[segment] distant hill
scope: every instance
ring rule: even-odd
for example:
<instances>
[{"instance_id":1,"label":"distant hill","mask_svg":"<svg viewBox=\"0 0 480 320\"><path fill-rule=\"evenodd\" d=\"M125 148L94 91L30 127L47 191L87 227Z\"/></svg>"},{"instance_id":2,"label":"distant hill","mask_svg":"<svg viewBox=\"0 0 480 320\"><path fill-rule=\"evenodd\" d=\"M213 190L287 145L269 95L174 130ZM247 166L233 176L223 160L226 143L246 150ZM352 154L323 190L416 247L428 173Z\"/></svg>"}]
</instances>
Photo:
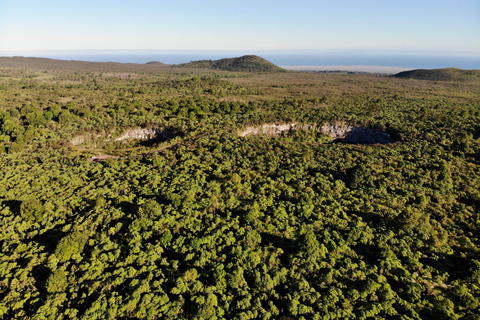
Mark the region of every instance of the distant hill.
<instances>
[{"instance_id":1,"label":"distant hill","mask_svg":"<svg viewBox=\"0 0 480 320\"><path fill-rule=\"evenodd\" d=\"M198 68L217 69L229 71L248 72L282 72L286 71L278 66L260 57L253 55L247 55L242 57L234 58L228 58L217 60L204 60L194 61L187 63L176 65L177 67Z\"/></svg>"},{"instance_id":2,"label":"distant hill","mask_svg":"<svg viewBox=\"0 0 480 320\"><path fill-rule=\"evenodd\" d=\"M155 71L169 67L166 64L159 62L145 64L127 63L105 62L94 62L70 60L63 60L43 58L25 57L15 56L17 57L0 57L0 67L15 68L37 69L46 70L73 71L86 71L109 72L144 72Z\"/></svg>"},{"instance_id":3,"label":"distant hill","mask_svg":"<svg viewBox=\"0 0 480 320\"><path fill-rule=\"evenodd\" d=\"M443 81L480 81L480 70L465 70L454 68L445 68L443 69L417 69L398 73L392 76L394 77L420 80Z\"/></svg>"}]
</instances>

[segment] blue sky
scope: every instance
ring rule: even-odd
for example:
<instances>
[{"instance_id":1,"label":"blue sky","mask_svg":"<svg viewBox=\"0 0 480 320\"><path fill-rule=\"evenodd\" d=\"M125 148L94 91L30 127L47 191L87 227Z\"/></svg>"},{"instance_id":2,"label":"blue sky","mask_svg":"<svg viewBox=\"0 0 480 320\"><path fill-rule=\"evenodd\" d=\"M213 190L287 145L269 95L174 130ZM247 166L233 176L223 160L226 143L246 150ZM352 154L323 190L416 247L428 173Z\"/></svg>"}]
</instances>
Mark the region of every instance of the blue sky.
<instances>
[{"instance_id":1,"label":"blue sky","mask_svg":"<svg viewBox=\"0 0 480 320\"><path fill-rule=\"evenodd\" d=\"M204 0L200 1L186 0L155 1L151 0L95 0L57 1L0 0L0 52L10 51L20 53L30 51L57 50L375 50L406 50L466 52L480 54L480 0L313 0L234 0Z\"/></svg>"}]
</instances>

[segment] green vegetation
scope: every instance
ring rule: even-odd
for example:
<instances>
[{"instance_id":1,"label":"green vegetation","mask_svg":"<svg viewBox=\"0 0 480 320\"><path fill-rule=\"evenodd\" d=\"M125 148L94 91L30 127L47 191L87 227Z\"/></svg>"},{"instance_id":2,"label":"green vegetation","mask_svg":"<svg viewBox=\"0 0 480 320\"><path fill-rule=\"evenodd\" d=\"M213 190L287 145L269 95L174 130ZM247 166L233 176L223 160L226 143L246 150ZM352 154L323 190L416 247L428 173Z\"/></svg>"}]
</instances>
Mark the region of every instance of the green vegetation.
<instances>
[{"instance_id":1,"label":"green vegetation","mask_svg":"<svg viewBox=\"0 0 480 320\"><path fill-rule=\"evenodd\" d=\"M156 72L168 69L168 65L159 62L143 64L106 62L102 63L81 61L69 61L53 59L43 58L8 57L7 57L0 57L0 67L45 70L61 71L96 72L152 72Z\"/></svg>"},{"instance_id":2,"label":"green vegetation","mask_svg":"<svg viewBox=\"0 0 480 320\"><path fill-rule=\"evenodd\" d=\"M242 57L234 58L227 58L213 61L209 60L191 61L193 62L178 65L178 67L197 68L216 69L239 72L285 72L285 70L260 57L253 55L247 55Z\"/></svg>"},{"instance_id":3,"label":"green vegetation","mask_svg":"<svg viewBox=\"0 0 480 320\"><path fill-rule=\"evenodd\" d=\"M413 319L480 319L480 87L477 82L434 82L374 76L301 73L256 73L170 68L134 71L117 70L104 73L105 64L93 65L86 71L41 69L27 65L22 68L0 67L0 286L0 319ZM347 144L330 142L319 129L322 124L343 122L388 132L398 142L386 144ZM312 125L312 130L286 131L276 136L239 136L245 128L264 124L293 122ZM115 140L129 129L154 128L166 133L151 141ZM94 163L92 156L105 154L119 156Z\"/></svg>"},{"instance_id":4,"label":"green vegetation","mask_svg":"<svg viewBox=\"0 0 480 320\"><path fill-rule=\"evenodd\" d=\"M395 77L413 79L421 80L442 81L480 81L480 70L463 70L455 68L446 68L442 69L419 69L408 71L401 72L393 76Z\"/></svg>"}]
</instances>

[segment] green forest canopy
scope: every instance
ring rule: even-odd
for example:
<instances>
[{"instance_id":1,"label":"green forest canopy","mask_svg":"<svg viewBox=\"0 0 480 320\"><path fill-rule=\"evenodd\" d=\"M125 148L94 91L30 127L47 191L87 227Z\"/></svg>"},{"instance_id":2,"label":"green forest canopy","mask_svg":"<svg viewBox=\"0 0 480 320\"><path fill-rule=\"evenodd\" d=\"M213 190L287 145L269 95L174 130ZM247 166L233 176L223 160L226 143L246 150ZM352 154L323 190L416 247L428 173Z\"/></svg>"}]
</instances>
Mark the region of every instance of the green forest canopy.
<instances>
[{"instance_id":1,"label":"green forest canopy","mask_svg":"<svg viewBox=\"0 0 480 320\"><path fill-rule=\"evenodd\" d=\"M289 73L259 74L167 68L162 71L59 71L5 67L0 69L0 207L2 250L0 256L0 316L6 319L225 319L480 319L480 258L479 225L480 88L479 83L418 81L376 76ZM324 124L342 122L366 127L391 134L397 142L385 144L349 144L333 142L318 129ZM312 125L312 130L291 130L272 136L255 135L240 137L238 133L248 126L292 122ZM125 131L140 128L158 128L167 133L151 141L128 140L114 141ZM104 154L120 157L97 162L90 161L92 156Z\"/></svg>"}]
</instances>

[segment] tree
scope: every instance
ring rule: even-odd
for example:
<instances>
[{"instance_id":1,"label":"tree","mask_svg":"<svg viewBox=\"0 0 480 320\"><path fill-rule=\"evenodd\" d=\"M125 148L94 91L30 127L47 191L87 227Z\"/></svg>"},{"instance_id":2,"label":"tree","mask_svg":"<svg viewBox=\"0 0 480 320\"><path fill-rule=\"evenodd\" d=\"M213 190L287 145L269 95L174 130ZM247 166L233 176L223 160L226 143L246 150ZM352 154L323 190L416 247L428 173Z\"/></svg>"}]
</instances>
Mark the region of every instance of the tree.
<instances>
[{"instance_id":1,"label":"tree","mask_svg":"<svg viewBox=\"0 0 480 320\"><path fill-rule=\"evenodd\" d=\"M67 276L66 272L62 269L57 269L51 274L47 280L46 284L46 288L49 293L59 293L64 292L68 284L67 280Z\"/></svg>"},{"instance_id":2,"label":"tree","mask_svg":"<svg viewBox=\"0 0 480 320\"><path fill-rule=\"evenodd\" d=\"M69 234L60 240L55 251L55 254L60 261L64 262L70 259L72 255L77 254L81 254L88 239L88 236L84 233L80 231L76 231Z\"/></svg>"},{"instance_id":3,"label":"tree","mask_svg":"<svg viewBox=\"0 0 480 320\"><path fill-rule=\"evenodd\" d=\"M20 214L23 218L31 220L34 220L38 222L42 220L43 216L43 205L41 201L39 200L26 200L21 203L20 208Z\"/></svg>"},{"instance_id":4,"label":"tree","mask_svg":"<svg viewBox=\"0 0 480 320\"><path fill-rule=\"evenodd\" d=\"M145 217L150 219L154 219L158 217L162 214L162 208L160 204L156 201L152 199L148 199L140 206L139 210L139 214L141 217Z\"/></svg>"}]
</instances>

